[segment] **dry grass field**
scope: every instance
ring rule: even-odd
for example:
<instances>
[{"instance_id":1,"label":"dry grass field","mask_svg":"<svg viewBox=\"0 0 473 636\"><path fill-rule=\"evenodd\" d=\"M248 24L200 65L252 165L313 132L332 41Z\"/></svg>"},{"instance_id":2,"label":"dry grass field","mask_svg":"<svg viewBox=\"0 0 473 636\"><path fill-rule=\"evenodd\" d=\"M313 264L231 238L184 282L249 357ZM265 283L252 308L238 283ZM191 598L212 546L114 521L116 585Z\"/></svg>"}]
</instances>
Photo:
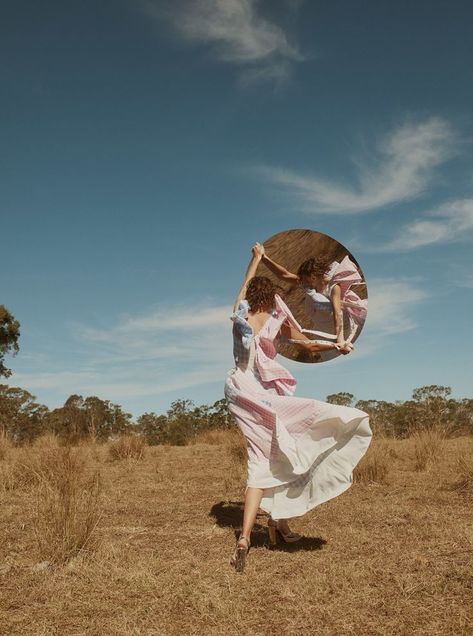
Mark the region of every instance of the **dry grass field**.
<instances>
[{"instance_id":1,"label":"dry grass field","mask_svg":"<svg viewBox=\"0 0 473 636\"><path fill-rule=\"evenodd\" d=\"M258 515L245 571L238 575L228 563L242 518L242 500L245 484L245 451L238 431L204 433L194 445L143 447L137 442L62 448L53 437L40 438L32 448L12 448L6 439L0 440L0 493L2 512L0 520L0 633L42 636L139 636L161 634L250 635L352 635L399 634L408 635L473 634L473 439L467 437L444 439L439 432L419 434L407 440L375 439L355 473L355 482L349 491L293 521L292 528L305 536L299 544L268 550L265 514Z\"/></svg>"}]
</instances>

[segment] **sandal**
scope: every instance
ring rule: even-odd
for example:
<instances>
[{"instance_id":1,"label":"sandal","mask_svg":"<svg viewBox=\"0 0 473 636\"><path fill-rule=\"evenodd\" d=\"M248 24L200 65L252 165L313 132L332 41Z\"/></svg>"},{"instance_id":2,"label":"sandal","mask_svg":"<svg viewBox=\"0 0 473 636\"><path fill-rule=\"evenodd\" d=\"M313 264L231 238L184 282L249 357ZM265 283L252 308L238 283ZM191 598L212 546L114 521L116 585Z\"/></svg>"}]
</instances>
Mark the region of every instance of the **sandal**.
<instances>
[{"instance_id":1,"label":"sandal","mask_svg":"<svg viewBox=\"0 0 473 636\"><path fill-rule=\"evenodd\" d=\"M237 572L243 572L245 565L246 561L246 557L248 553L250 546L250 538L240 533L235 550L230 560L230 565L234 566ZM245 546L239 542L245 541L247 545Z\"/></svg>"},{"instance_id":2,"label":"sandal","mask_svg":"<svg viewBox=\"0 0 473 636\"><path fill-rule=\"evenodd\" d=\"M279 522L269 517L268 522L269 544L274 547L277 543L277 537L278 533L283 540L287 543L293 543L299 541L302 537L302 535L290 531L285 534L279 526Z\"/></svg>"}]
</instances>

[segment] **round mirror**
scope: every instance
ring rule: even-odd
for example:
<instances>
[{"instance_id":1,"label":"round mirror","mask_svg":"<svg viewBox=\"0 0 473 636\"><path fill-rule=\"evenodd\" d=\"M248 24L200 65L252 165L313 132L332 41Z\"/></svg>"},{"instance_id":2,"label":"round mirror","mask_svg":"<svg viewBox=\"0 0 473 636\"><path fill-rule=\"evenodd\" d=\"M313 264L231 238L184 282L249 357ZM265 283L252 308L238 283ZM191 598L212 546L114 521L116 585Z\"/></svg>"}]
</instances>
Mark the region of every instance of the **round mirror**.
<instances>
[{"instance_id":1,"label":"round mirror","mask_svg":"<svg viewBox=\"0 0 473 636\"><path fill-rule=\"evenodd\" d=\"M291 311L307 337L328 342L344 342L348 351L359 337L366 319L368 306L368 297L365 279L359 264L347 248L334 239L322 233L306 229L293 229L276 234L264 242L265 254L258 268L257 275L266 276L273 281L279 294ZM284 342L281 338L277 351L286 358L302 362L323 362L345 354L335 350L312 353L303 350L292 340Z\"/></svg>"}]
</instances>

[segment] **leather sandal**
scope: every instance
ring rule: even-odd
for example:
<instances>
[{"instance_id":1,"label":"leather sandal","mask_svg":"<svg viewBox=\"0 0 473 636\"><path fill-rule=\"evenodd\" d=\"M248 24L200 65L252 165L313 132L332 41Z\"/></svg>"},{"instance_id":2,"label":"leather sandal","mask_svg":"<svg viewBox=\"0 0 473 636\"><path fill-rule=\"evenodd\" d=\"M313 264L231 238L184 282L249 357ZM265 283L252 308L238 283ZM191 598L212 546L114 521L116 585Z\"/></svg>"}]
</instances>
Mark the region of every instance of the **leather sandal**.
<instances>
[{"instance_id":1,"label":"leather sandal","mask_svg":"<svg viewBox=\"0 0 473 636\"><path fill-rule=\"evenodd\" d=\"M234 566L237 572L243 572L245 565L246 561L246 557L249 551L250 545L250 538L240 533L235 550L230 560L230 565ZM245 540L246 545L242 544Z\"/></svg>"}]
</instances>

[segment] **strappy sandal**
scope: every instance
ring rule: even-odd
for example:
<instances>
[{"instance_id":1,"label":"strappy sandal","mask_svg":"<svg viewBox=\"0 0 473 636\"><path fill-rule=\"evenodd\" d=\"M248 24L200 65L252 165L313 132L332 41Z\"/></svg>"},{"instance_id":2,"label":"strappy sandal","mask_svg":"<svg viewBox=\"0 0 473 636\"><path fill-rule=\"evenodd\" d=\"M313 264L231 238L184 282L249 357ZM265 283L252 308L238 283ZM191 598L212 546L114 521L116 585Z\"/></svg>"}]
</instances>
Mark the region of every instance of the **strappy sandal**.
<instances>
[{"instance_id":1,"label":"strappy sandal","mask_svg":"<svg viewBox=\"0 0 473 636\"><path fill-rule=\"evenodd\" d=\"M234 566L237 572L243 572L245 565L246 561L246 557L249 551L250 545L250 538L240 533L234 553L230 560L230 565ZM246 547L239 544L243 539L247 543Z\"/></svg>"},{"instance_id":2,"label":"strappy sandal","mask_svg":"<svg viewBox=\"0 0 473 636\"><path fill-rule=\"evenodd\" d=\"M277 543L277 539L278 535L287 543L293 543L298 541L303 537L300 534L292 532L284 533L279 526L278 521L274 520L270 517L268 519L268 526L269 542L270 546L275 546Z\"/></svg>"}]
</instances>

